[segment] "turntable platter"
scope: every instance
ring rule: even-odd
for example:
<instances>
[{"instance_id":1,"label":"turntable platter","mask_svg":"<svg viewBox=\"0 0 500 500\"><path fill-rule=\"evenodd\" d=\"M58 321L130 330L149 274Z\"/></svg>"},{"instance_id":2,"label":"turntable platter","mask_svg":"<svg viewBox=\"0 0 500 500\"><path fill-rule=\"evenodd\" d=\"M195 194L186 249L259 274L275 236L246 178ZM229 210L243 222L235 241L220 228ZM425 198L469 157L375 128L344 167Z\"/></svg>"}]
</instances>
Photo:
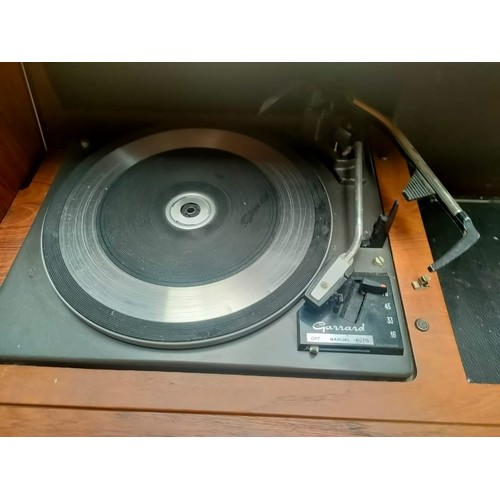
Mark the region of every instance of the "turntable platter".
<instances>
[{"instance_id":1,"label":"turntable platter","mask_svg":"<svg viewBox=\"0 0 500 500\"><path fill-rule=\"evenodd\" d=\"M131 343L162 348L190 348L224 342L257 330L291 307L299 298L324 261L331 235L331 211L328 197L310 162L288 147L272 145L252 136L230 131L210 129L180 129L148 135L93 155L75 169L62 186L46 213L42 236L42 252L48 275L59 296L81 318L104 333Z\"/></svg>"}]
</instances>

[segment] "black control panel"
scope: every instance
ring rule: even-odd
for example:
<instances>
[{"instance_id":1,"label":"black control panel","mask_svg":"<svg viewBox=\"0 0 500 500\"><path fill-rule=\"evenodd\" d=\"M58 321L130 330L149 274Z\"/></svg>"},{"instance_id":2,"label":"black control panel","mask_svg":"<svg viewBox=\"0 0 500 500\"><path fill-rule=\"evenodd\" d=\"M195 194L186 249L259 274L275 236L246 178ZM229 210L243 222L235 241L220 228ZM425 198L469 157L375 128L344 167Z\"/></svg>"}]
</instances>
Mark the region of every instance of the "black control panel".
<instances>
[{"instance_id":1,"label":"black control panel","mask_svg":"<svg viewBox=\"0 0 500 500\"><path fill-rule=\"evenodd\" d=\"M330 300L319 309L305 303L298 313L298 350L309 351L312 355L322 351L347 352L403 355L403 347L400 325L389 276L382 273L354 273Z\"/></svg>"}]
</instances>

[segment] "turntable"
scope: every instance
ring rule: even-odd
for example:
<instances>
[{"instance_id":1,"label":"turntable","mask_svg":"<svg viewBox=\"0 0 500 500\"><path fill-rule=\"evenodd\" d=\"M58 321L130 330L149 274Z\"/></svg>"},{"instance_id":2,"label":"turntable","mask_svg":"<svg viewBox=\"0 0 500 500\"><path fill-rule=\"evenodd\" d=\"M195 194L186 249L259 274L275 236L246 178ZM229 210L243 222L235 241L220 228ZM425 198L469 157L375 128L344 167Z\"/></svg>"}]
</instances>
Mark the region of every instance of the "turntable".
<instances>
[{"instance_id":1,"label":"turntable","mask_svg":"<svg viewBox=\"0 0 500 500\"><path fill-rule=\"evenodd\" d=\"M312 122L308 107L300 133L262 127L172 127L133 135L94 150L71 150L0 292L0 359L7 363L294 376L410 380L417 374L387 235L397 212L397 202L387 216L382 210L370 149L363 139L362 127L330 119L330 105L324 105ZM454 201L442 196L442 187L417 157L415 173L407 197L434 194L453 206ZM456 248L433 266L435 270L466 250L475 236L469 219L458 209L452 214L469 230ZM262 107L265 113L280 99L273 98Z\"/></svg>"}]
</instances>

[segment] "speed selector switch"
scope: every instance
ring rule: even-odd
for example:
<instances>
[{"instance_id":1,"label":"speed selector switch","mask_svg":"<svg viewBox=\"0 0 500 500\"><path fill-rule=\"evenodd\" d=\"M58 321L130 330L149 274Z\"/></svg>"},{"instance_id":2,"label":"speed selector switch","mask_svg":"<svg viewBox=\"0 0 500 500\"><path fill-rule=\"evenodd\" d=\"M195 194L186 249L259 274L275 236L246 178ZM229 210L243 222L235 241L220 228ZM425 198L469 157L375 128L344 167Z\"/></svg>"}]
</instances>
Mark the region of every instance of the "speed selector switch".
<instances>
[{"instance_id":1,"label":"speed selector switch","mask_svg":"<svg viewBox=\"0 0 500 500\"><path fill-rule=\"evenodd\" d=\"M361 293L371 293L375 294L384 295L387 291L387 287L384 283L380 283L373 280L367 278L363 278L360 283L359 289Z\"/></svg>"},{"instance_id":2,"label":"speed selector switch","mask_svg":"<svg viewBox=\"0 0 500 500\"><path fill-rule=\"evenodd\" d=\"M355 278L352 283L350 292L347 298L346 303L341 315L345 320L353 323L357 323L360 316L361 310L364 304L366 294L384 295L387 291L387 285L369 278L366 277L362 278Z\"/></svg>"}]
</instances>

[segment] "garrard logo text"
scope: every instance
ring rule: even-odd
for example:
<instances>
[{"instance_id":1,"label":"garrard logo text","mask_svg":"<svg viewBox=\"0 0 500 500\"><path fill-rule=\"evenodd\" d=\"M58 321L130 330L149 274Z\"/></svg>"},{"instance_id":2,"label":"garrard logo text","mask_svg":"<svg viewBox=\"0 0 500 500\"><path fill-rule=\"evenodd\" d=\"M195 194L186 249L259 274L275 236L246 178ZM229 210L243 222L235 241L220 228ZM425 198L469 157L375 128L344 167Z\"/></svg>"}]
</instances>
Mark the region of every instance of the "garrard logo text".
<instances>
[{"instance_id":1,"label":"garrard logo text","mask_svg":"<svg viewBox=\"0 0 500 500\"><path fill-rule=\"evenodd\" d=\"M363 323L359 326L350 326L332 325L328 325L324 322L317 322L312 325L314 330L323 332L324 333L333 331L350 332L365 332L365 324Z\"/></svg>"}]
</instances>

